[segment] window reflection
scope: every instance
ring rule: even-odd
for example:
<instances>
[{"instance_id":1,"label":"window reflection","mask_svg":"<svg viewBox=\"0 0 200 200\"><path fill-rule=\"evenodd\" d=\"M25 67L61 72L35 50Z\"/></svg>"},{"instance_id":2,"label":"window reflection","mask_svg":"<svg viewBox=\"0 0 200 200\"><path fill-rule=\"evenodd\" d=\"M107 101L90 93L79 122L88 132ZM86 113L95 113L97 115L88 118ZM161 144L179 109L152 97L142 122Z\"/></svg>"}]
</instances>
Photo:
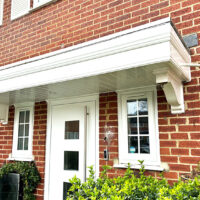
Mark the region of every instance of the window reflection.
<instances>
[{"instance_id":1,"label":"window reflection","mask_svg":"<svg viewBox=\"0 0 200 200\"><path fill-rule=\"evenodd\" d=\"M133 100L127 102L128 111L128 115L132 115L133 116L137 115L137 101L131 101Z\"/></svg>"},{"instance_id":2,"label":"window reflection","mask_svg":"<svg viewBox=\"0 0 200 200\"><path fill-rule=\"evenodd\" d=\"M148 108L147 99L142 99L140 100L139 101L139 115L147 115L148 113Z\"/></svg>"}]
</instances>

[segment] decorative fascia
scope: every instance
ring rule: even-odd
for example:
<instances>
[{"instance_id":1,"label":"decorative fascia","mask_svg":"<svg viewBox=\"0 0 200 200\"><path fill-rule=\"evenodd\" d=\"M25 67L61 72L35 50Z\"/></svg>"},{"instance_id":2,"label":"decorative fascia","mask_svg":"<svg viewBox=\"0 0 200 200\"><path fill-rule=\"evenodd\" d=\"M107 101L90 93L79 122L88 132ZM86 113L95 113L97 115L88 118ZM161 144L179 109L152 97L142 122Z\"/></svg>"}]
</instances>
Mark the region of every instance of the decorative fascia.
<instances>
[{"instance_id":1,"label":"decorative fascia","mask_svg":"<svg viewBox=\"0 0 200 200\"><path fill-rule=\"evenodd\" d=\"M58 68L65 66L66 67L71 65L83 63L87 61L98 59L133 50L137 50L142 49L146 47L154 46L165 43L170 41L170 24L165 22L165 21L158 26L153 24L144 27L144 29L131 29L128 31L123 31L119 34L113 34L112 37L106 37L98 39L78 45L64 49L65 50L58 51L31 59L4 66L0 68L0 81L3 80L25 75ZM162 58L154 55L147 59L143 56L141 61L132 61L133 65L137 66L141 63L154 63L153 60L161 61L170 59L169 48L167 53L166 51ZM113 64L115 61L113 59ZM134 55L131 56L134 58Z\"/></svg>"},{"instance_id":2,"label":"decorative fascia","mask_svg":"<svg viewBox=\"0 0 200 200\"><path fill-rule=\"evenodd\" d=\"M190 82L191 78L190 68L181 66L181 62L187 63L191 63L191 57L189 51L186 47L182 40L182 39L175 29L171 25L170 36L170 61L172 69L175 73L178 77L179 76L182 81Z\"/></svg>"}]
</instances>

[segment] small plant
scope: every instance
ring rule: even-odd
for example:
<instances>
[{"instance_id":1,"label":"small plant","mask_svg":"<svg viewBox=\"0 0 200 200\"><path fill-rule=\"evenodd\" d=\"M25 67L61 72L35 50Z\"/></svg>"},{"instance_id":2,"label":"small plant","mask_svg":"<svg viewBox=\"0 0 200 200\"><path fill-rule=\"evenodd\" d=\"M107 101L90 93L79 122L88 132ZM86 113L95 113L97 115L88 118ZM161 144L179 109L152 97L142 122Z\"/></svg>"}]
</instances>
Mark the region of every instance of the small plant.
<instances>
[{"instance_id":1,"label":"small plant","mask_svg":"<svg viewBox=\"0 0 200 200\"><path fill-rule=\"evenodd\" d=\"M200 176L200 161L197 165L197 167L192 170L191 174L192 178L194 178Z\"/></svg>"},{"instance_id":2,"label":"small plant","mask_svg":"<svg viewBox=\"0 0 200 200\"><path fill-rule=\"evenodd\" d=\"M191 173L183 174L181 178L184 180L193 179L196 177L200 177L200 161L197 165L197 167L192 170Z\"/></svg>"},{"instance_id":3,"label":"small plant","mask_svg":"<svg viewBox=\"0 0 200 200\"><path fill-rule=\"evenodd\" d=\"M35 200L34 192L41 179L38 171L36 167L34 162L24 162L18 161L20 162L7 163L9 164L4 164L0 170L0 177L2 177L10 173L16 173L20 174L20 178L22 182L23 188L23 200Z\"/></svg>"},{"instance_id":4,"label":"small plant","mask_svg":"<svg viewBox=\"0 0 200 200\"><path fill-rule=\"evenodd\" d=\"M143 161L139 161L141 166L139 173L139 178L135 176L129 165L123 177L111 178L107 177L107 171L111 168L107 166L103 167L103 171L100 177L95 180L95 174L93 168L89 167L90 171L90 175L85 183L81 183L80 179L76 177L69 181L73 184L69 190L67 200L122 200L200 200L200 179L196 178L187 182L180 181L172 186L167 183L166 179L162 178L161 180L155 178L151 176L144 176L145 169L143 163Z\"/></svg>"}]
</instances>

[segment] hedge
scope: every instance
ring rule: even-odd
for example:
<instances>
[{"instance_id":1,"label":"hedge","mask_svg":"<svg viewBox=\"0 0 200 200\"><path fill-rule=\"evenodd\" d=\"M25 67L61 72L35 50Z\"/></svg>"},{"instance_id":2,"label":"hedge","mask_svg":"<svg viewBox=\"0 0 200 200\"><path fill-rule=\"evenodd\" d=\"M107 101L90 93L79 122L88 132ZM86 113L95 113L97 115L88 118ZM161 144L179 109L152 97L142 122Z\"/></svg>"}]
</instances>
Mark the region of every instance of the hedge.
<instances>
[{"instance_id":1,"label":"hedge","mask_svg":"<svg viewBox=\"0 0 200 200\"><path fill-rule=\"evenodd\" d=\"M141 161L141 168L139 173L139 177L135 176L129 165L123 177L112 178L108 178L107 171L111 167L105 166L103 167L104 169L100 177L95 180L95 175L93 167L89 167L90 175L86 182L82 183L80 179L75 176L70 181L72 185L69 190L67 200L130 200L200 200L200 177L195 177L193 180L183 181L180 180L172 186L169 185L166 179L161 176L161 180L151 176L144 176L144 167Z\"/></svg>"}]
</instances>

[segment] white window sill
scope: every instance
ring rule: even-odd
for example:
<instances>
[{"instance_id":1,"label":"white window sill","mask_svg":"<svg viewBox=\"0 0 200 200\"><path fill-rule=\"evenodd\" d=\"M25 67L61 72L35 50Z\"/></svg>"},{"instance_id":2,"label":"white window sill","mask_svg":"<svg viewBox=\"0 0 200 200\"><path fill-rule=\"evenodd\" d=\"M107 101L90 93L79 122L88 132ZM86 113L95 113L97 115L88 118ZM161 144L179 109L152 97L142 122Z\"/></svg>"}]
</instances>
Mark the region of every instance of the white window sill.
<instances>
[{"instance_id":1,"label":"white window sill","mask_svg":"<svg viewBox=\"0 0 200 200\"><path fill-rule=\"evenodd\" d=\"M11 21L13 21L25 16L28 14L29 14L29 10L25 11L27 12L21 13L19 15L15 16L16 17L11 16Z\"/></svg>"},{"instance_id":2,"label":"white window sill","mask_svg":"<svg viewBox=\"0 0 200 200\"><path fill-rule=\"evenodd\" d=\"M163 167L154 165L144 165L145 170L155 171L159 171L161 172L165 170ZM121 168L126 169L128 168L128 164L122 163L120 164L114 164L114 168ZM135 164L131 164L130 167L132 169L140 169L141 167L141 165Z\"/></svg>"},{"instance_id":3,"label":"white window sill","mask_svg":"<svg viewBox=\"0 0 200 200\"><path fill-rule=\"evenodd\" d=\"M41 3L38 3L33 5L33 8L30 9L30 12L34 11L42 7L57 1L58 0L49 0L51 1L48 0Z\"/></svg>"},{"instance_id":4,"label":"white window sill","mask_svg":"<svg viewBox=\"0 0 200 200\"><path fill-rule=\"evenodd\" d=\"M34 156L24 157L17 157L10 154L8 158L6 159L9 161L30 161L28 162L34 161Z\"/></svg>"}]
</instances>

